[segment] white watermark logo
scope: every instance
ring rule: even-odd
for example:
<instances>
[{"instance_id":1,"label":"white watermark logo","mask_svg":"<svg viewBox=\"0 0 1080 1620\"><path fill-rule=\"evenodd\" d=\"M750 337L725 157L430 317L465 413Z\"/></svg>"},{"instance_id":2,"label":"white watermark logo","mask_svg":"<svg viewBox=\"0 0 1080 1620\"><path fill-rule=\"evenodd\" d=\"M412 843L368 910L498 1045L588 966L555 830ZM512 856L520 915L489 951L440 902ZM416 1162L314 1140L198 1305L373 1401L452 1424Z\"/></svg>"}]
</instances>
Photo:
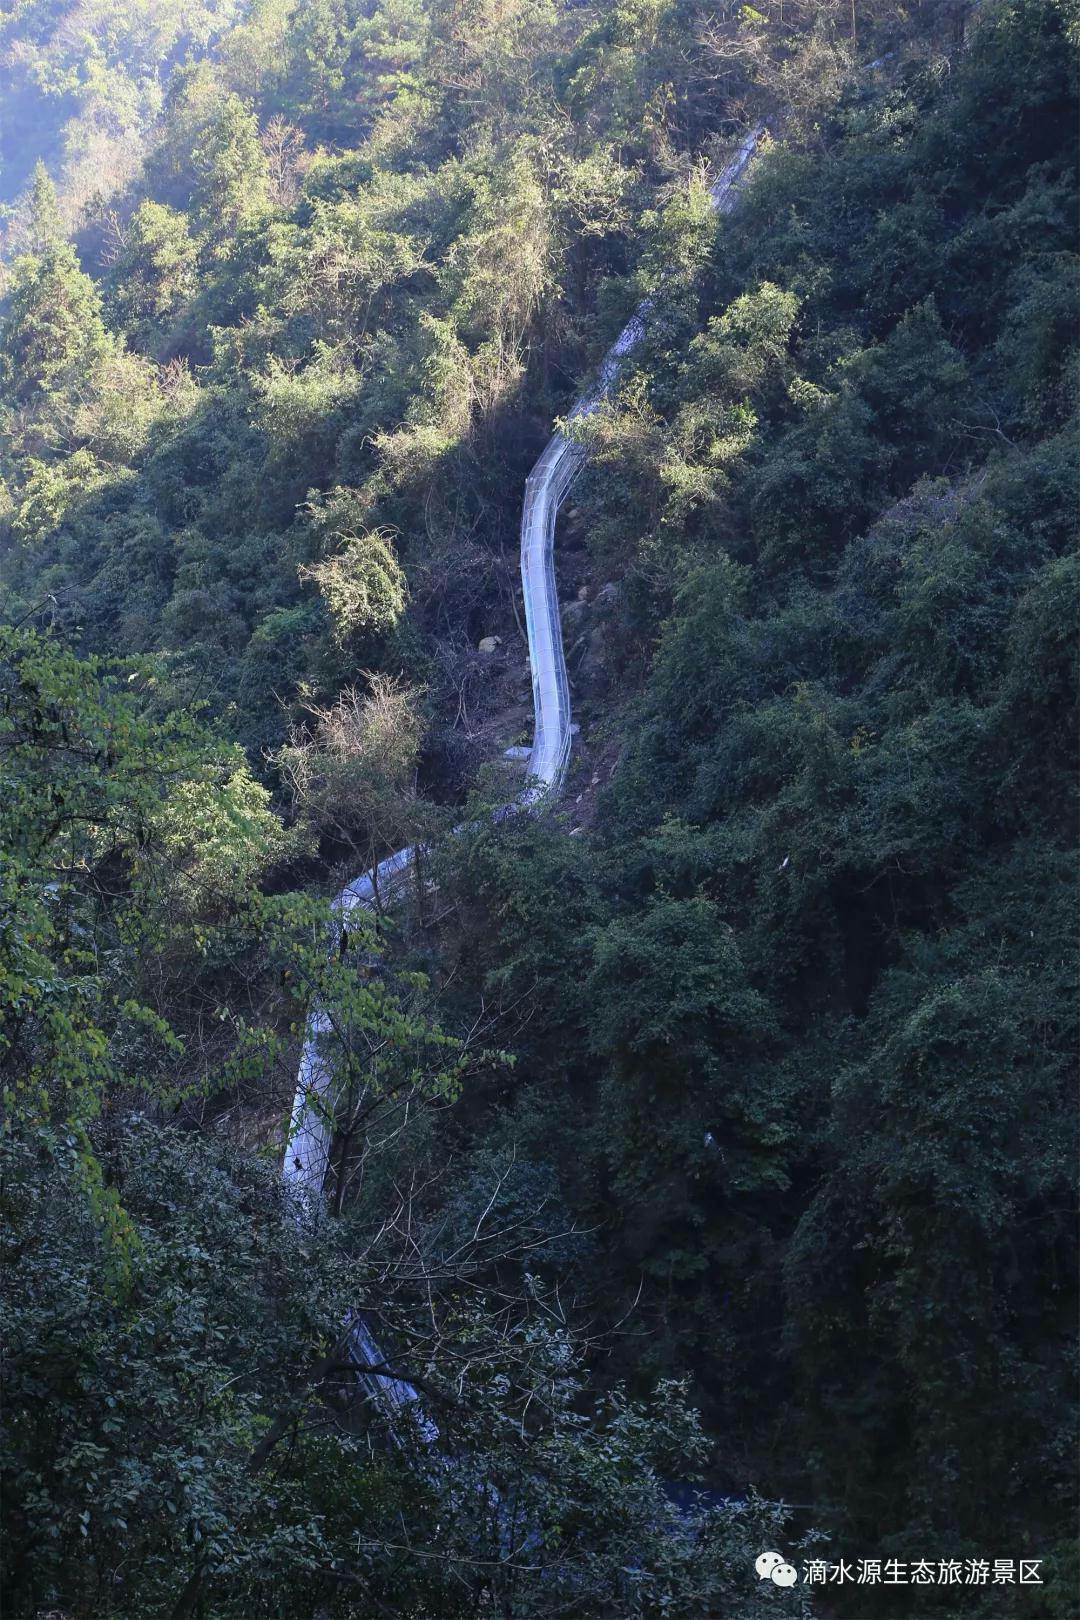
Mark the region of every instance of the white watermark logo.
<instances>
[{"instance_id":1,"label":"white watermark logo","mask_svg":"<svg viewBox=\"0 0 1080 1620\"><path fill-rule=\"evenodd\" d=\"M782 1555L775 1551L766 1551L758 1556L755 1566L759 1579L771 1579L777 1586L788 1587L796 1584L798 1578L796 1568L785 1561Z\"/></svg>"},{"instance_id":2,"label":"white watermark logo","mask_svg":"<svg viewBox=\"0 0 1080 1620\"><path fill-rule=\"evenodd\" d=\"M802 1579L805 1584L912 1585L1043 1585L1040 1569L1044 1559L942 1559L936 1560L887 1558L830 1561L817 1558L804 1561ZM754 1563L759 1580L771 1580L780 1587L793 1587L799 1580L798 1570L775 1550L761 1552Z\"/></svg>"}]
</instances>

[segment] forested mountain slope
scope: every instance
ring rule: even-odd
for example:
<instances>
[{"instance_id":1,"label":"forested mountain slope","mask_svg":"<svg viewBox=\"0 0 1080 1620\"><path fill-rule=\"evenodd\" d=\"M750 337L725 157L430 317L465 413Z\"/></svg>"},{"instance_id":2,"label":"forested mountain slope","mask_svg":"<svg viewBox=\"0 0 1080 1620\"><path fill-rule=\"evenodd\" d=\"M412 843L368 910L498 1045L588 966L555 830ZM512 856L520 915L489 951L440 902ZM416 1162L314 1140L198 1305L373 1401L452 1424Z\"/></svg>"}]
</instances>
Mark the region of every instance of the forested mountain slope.
<instances>
[{"instance_id":1,"label":"forested mountain slope","mask_svg":"<svg viewBox=\"0 0 1080 1620\"><path fill-rule=\"evenodd\" d=\"M5 1082L5 1595L14 1614L343 1615L869 1615L866 1591L836 1581L777 1593L752 1567L767 1545L802 1558L1042 1559L1042 1582L875 1589L874 1616L1074 1613L1076 556L1076 13L1067 0L715 9L684 0L611 7L321 3L152 14L169 41L132 62L146 148L98 203L39 174L0 314L3 594L0 1032ZM590 457L555 551L578 737L565 799L543 816L489 819L509 788L493 759L529 734L516 546L524 473L642 295L655 296L649 332L607 405L573 424ZM330 1220L317 1243L295 1225L275 1174L306 1006L315 995L334 1021L342 1094ZM438 1420L452 1468L351 1397L340 1333L357 1305ZM410 902L324 950L334 878L417 837L429 843ZM40 87L65 52L90 83L69 13L26 5L5 18L4 59ZM751 121L771 130L734 214L713 218L706 183ZM713 1493L689 1515L673 1508L671 1482L697 1479Z\"/></svg>"},{"instance_id":2,"label":"forested mountain slope","mask_svg":"<svg viewBox=\"0 0 1080 1620\"><path fill-rule=\"evenodd\" d=\"M4 92L0 107L0 241L8 249L25 245L29 183L35 163L44 160L59 181L64 221L72 227L97 219L138 173L153 136L174 69L203 56L244 17L245 9L231 0L76 0L13 0L0 9L0 71Z\"/></svg>"}]
</instances>

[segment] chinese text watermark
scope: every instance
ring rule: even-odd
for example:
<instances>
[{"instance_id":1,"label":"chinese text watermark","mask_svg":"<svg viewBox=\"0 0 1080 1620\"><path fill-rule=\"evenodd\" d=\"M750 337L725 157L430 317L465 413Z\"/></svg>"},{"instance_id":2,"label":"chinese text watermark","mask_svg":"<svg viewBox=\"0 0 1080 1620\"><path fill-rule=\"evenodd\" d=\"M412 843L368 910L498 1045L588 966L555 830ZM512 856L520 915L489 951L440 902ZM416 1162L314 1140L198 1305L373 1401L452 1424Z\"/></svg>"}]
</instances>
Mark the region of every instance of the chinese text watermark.
<instances>
[{"instance_id":1,"label":"chinese text watermark","mask_svg":"<svg viewBox=\"0 0 1080 1620\"><path fill-rule=\"evenodd\" d=\"M801 1573L777 1551L766 1551L755 1560L755 1568L759 1579L770 1579L779 1586L793 1586L800 1581L804 1584L841 1584L896 1586L920 1585L949 1586L1025 1585L1043 1584L1040 1568L1044 1559L916 1559L882 1558L830 1561L822 1558L804 1561Z\"/></svg>"}]
</instances>

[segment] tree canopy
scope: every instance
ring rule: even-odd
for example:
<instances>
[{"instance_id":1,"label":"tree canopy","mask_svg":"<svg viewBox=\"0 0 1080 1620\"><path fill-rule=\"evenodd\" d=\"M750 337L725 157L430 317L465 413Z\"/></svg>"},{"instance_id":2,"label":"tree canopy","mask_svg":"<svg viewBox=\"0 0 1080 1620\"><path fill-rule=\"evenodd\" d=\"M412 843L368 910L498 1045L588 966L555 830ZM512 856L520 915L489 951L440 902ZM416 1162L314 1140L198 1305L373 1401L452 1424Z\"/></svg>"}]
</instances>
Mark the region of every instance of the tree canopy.
<instances>
[{"instance_id":1,"label":"tree canopy","mask_svg":"<svg viewBox=\"0 0 1080 1620\"><path fill-rule=\"evenodd\" d=\"M124 5L23 0L0 16L0 185L0 981L4 1602L16 1617L592 1616L868 1619L862 1586L802 1579L807 1558L1041 1559L1041 1583L925 1587L919 1609L946 1619L1073 1614L1076 1212L1077 15L1068 0L810 2L326 0ZM558 421L588 454L555 542L557 586L577 733L563 799L531 815L505 814L532 722L518 543L524 477ZM317 1222L279 1178L300 1051L314 1006L331 1160ZM325 897L402 845L418 848L408 883L343 916ZM566 419L623 324L646 299L647 333L596 410ZM708 191L748 128L767 125L734 211L718 218ZM800 1568L797 1587L778 1595L753 1561L774 1546ZM349 1352L358 1319L386 1359L361 1383ZM374 1391L407 1378L419 1399L395 1419ZM913 1593L882 1586L873 1613L911 1620Z\"/></svg>"}]
</instances>

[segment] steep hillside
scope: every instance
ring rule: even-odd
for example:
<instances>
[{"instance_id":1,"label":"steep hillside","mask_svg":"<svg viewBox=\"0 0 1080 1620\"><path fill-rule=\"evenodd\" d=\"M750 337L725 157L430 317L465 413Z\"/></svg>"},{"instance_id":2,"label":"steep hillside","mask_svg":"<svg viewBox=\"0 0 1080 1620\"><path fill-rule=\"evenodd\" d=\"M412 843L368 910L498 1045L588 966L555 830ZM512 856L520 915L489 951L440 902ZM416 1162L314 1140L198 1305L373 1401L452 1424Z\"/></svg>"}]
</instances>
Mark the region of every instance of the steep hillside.
<instances>
[{"instance_id":1,"label":"steep hillside","mask_svg":"<svg viewBox=\"0 0 1080 1620\"><path fill-rule=\"evenodd\" d=\"M0 31L10 197L25 180L0 307L0 1051L4 1080L4 1600L14 1616L361 1616L809 1616L1072 1616L1074 1587L1076 1008L1077 17L1069 0L723 7L659 0L596 9L549 0L111 8L14 7ZM490 816L519 786L503 750L532 740L518 541L525 473L629 314L648 296L650 326L603 406L566 426L588 454L554 552L577 735L563 798L535 816ZM306 1014L323 1008L338 1088L328 1219L311 1232L281 1189L279 1167ZM440 1427L439 1446L356 1391L346 1325L357 1308ZM325 899L345 876L417 841L415 879L393 908L331 916ZM758 119L769 126L735 211L717 220L707 186ZM842 1562L878 1558L960 1569L921 1587L855 1584ZM775 1545L799 1572L779 1594L753 1563ZM1038 1584L989 1576L996 1559L1041 1559ZM97 151L103 182L83 185L76 158Z\"/></svg>"},{"instance_id":2,"label":"steep hillside","mask_svg":"<svg viewBox=\"0 0 1080 1620\"><path fill-rule=\"evenodd\" d=\"M1052 9L1029 5L987 16L948 82L917 72L868 85L835 112L816 151L777 147L759 166L739 213L715 231L680 203L655 219L654 260L676 266L646 353L615 406L584 427L592 454L578 508L593 559L618 589L591 612L603 657L603 695L585 701L615 758L588 845L563 827L478 829L465 857L446 856L459 912L455 991L471 990L521 1050L520 1069L476 1161L514 1135L560 1175L574 1211L600 1233L579 1285L613 1312L645 1286L617 1365L694 1368L734 1486L740 1480L828 1509L839 1543L950 1548L1051 1538L1070 1469L1058 1447L1070 1379L1073 1148L1076 511L1075 185L1069 55ZM643 670L641 696L617 706Z\"/></svg>"}]
</instances>

